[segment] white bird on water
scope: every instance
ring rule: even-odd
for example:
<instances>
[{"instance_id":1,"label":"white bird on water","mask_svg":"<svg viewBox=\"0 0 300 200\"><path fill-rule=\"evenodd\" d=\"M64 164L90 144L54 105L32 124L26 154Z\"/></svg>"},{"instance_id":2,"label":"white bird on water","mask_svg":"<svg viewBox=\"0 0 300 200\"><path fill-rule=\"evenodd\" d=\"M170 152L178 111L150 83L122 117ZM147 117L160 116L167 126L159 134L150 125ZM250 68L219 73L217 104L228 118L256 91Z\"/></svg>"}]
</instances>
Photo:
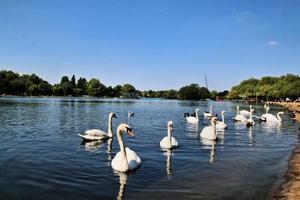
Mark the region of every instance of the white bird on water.
<instances>
[{"instance_id":1,"label":"white bird on water","mask_svg":"<svg viewBox=\"0 0 300 200\"><path fill-rule=\"evenodd\" d=\"M97 129L86 130L84 134L77 134L85 140L91 140L89 141L96 140L101 140L108 139L113 137L112 124L112 119L118 117L114 114L116 113L111 112L109 115L108 126L108 131L107 133L101 130Z\"/></svg>"},{"instance_id":2,"label":"white bird on water","mask_svg":"<svg viewBox=\"0 0 300 200\"><path fill-rule=\"evenodd\" d=\"M134 170L140 167L141 163L142 162L140 158L134 151L127 147L125 147L122 136L124 131L125 132L130 136L134 136L133 132L130 126L126 124L123 123L118 126L117 131L117 136L120 149L120 150L113 159L111 163L112 168L117 171L121 172L125 172Z\"/></svg>"},{"instance_id":3,"label":"white bird on water","mask_svg":"<svg viewBox=\"0 0 300 200\"><path fill-rule=\"evenodd\" d=\"M176 139L172 136L173 132L173 122L171 121L169 121L167 125L168 133L167 131L167 136L163 138L160 142L160 147L166 149L170 149L174 148L178 146L178 143Z\"/></svg>"},{"instance_id":4,"label":"white bird on water","mask_svg":"<svg viewBox=\"0 0 300 200\"><path fill-rule=\"evenodd\" d=\"M204 117L209 119L213 117L212 110L212 108L214 107L210 106L210 111L208 112L204 112Z\"/></svg>"},{"instance_id":5,"label":"white bird on water","mask_svg":"<svg viewBox=\"0 0 300 200\"><path fill-rule=\"evenodd\" d=\"M212 117L211 120L211 126L207 126L203 128L200 134L200 137L206 139L211 140L215 140L217 139L216 126L217 119L216 117Z\"/></svg>"},{"instance_id":6,"label":"white bird on water","mask_svg":"<svg viewBox=\"0 0 300 200\"><path fill-rule=\"evenodd\" d=\"M222 120L223 121L217 121L216 128L216 130L220 132L225 130L226 128L227 130L227 124L225 123L225 119L224 114L225 116L225 111L223 111L221 112Z\"/></svg>"},{"instance_id":7,"label":"white bird on water","mask_svg":"<svg viewBox=\"0 0 300 200\"><path fill-rule=\"evenodd\" d=\"M199 117L198 113L199 109L197 108L195 111L195 116L186 116L186 119L188 123L198 123L199 121Z\"/></svg>"},{"instance_id":8,"label":"white bird on water","mask_svg":"<svg viewBox=\"0 0 300 200\"><path fill-rule=\"evenodd\" d=\"M235 121L238 122L246 122L247 120L248 119L244 116L240 114L239 110L239 106L237 106L237 114L234 118Z\"/></svg>"}]
</instances>

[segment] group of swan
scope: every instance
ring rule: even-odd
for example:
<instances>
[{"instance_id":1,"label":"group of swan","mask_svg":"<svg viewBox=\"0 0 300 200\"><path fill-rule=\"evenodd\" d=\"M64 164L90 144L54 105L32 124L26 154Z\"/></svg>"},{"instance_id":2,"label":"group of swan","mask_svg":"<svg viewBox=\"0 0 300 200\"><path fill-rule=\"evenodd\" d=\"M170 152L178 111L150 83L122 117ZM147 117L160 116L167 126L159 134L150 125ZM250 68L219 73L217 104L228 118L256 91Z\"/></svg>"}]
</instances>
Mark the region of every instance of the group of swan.
<instances>
[{"instance_id":1,"label":"group of swan","mask_svg":"<svg viewBox=\"0 0 300 200\"><path fill-rule=\"evenodd\" d=\"M117 137L120 149L120 151L116 154L111 163L112 168L117 171L121 172L125 172L137 169L141 164L141 160L139 156L132 150L128 147L125 147L122 136L125 131L129 136L134 136L132 129L129 125L122 123L117 128ZM85 131L85 134L77 134L85 140L89 141L93 141L106 140L112 138L113 138L112 123L112 119L117 117L114 112L109 114L108 127L108 133L105 133L104 131L96 129L93 129Z\"/></svg>"},{"instance_id":2,"label":"group of swan","mask_svg":"<svg viewBox=\"0 0 300 200\"><path fill-rule=\"evenodd\" d=\"M142 161L138 155L132 150L128 147L125 146L123 139L123 135L125 132L130 136L134 136L132 129L128 124L122 123L117 127L117 137L120 150L111 161L111 165L114 170L121 172L125 172L134 170L140 167ZM222 121L218 121L218 119L212 115L212 107L210 107L210 113L204 113L204 117L210 118L211 125L204 127L200 133L200 137L207 140L213 141L217 141L217 131L224 131L227 127L224 117L225 111L221 111ZM108 121L108 131L106 134L103 130L93 129L85 131L85 134L77 134L85 140L92 141L96 141L110 139L112 143L113 136L112 123L112 119L117 117L114 113L110 113ZM178 142L173 136L173 121L169 121L167 124L167 136L163 138L160 142L160 148L170 150L177 147L178 147ZM235 121L244 122L248 126L253 126L255 123L253 119L253 115L254 109L250 106L249 116L248 120L244 115L249 115L245 110L243 112L239 111L239 106L237 106L237 114L234 119ZM266 107L266 113L261 116L267 120L265 121L281 121L280 114L283 114L283 112L278 112L276 117L268 112L270 108ZM198 113L199 109L196 109L195 116L187 116L186 118L188 122L199 123L199 117Z\"/></svg>"}]
</instances>

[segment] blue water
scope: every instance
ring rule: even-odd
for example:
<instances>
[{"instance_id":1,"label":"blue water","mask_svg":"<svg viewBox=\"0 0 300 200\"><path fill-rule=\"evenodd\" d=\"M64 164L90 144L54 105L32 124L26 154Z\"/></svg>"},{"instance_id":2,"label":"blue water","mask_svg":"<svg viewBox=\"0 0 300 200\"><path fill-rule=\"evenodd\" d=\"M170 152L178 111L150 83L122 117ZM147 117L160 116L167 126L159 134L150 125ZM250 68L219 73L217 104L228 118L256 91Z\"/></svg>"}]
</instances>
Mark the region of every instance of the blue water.
<instances>
[{"instance_id":1,"label":"blue water","mask_svg":"<svg viewBox=\"0 0 300 200\"><path fill-rule=\"evenodd\" d=\"M240 109L248 109L248 105L228 102L198 101L200 102L156 100L109 100L74 98L8 98L0 97L0 199L12 200L53 199L75 200L80 199L191 199L265 199L272 187L287 165L287 159L291 151L298 142L297 134L299 125L285 115L281 126L271 126L265 123L258 123L251 128L233 122L232 118L236 115L236 105L240 105ZM76 135L88 129L96 128L107 130L108 113L112 111L119 117L113 122L114 132L119 123L124 122L128 123L134 130L136 137L132 139L124 135L125 144L135 151L142 158L142 166L135 172L128 174L115 173L110 166L111 159L119 150L117 139L113 139L111 152L107 143L82 143L82 139ZM219 114L223 110L227 111L225 118L228 128L223 134L219 134L217 143L208 143L200 139L199 134L203 127L210 123L202 117L202 112L208 110L211 104L214 108L214 112ZM168 119L174 121L174 136L181 146L171 152L162 151L159 147L160 140L166 136ZM199 125L188 125L183 117L183 113L192 112L196 108L201 108L201 117ZM257 116L263 113L263 105L254 105ZM270 112L275 113L284 109L279 107L272 106ZM128 119L127 114L128 110L135 112L135 117Z\"/></svg>"}]
</instances>

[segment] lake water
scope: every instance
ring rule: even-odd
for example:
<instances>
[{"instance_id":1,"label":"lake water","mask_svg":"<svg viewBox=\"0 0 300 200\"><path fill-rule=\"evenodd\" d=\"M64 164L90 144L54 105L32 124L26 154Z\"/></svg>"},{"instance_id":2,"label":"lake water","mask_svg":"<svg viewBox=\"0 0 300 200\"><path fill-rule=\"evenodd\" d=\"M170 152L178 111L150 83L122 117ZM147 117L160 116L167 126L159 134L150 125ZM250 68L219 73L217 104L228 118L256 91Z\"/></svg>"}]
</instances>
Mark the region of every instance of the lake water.
<instances>
[{"instance_id":1,"label":"lake water","mask_svg":"<svg viewBox=\"0 0 300 200\"><path fill-rule=\"evenodd\" d=\"M93 199L200 199L265 199L273 185L286 168L288 157L291 151L298 142L298 125L285 114L281 126L271 126L265 123L257 123L252 129L233 122L232 118L235 116L237 103L205 101L193 102L185 101L149 100L109 100L74 98L12 98L0 97L0 199L11 200L29 200L36 199L47 200L62 199L66 200ZM114 111L119 118L113 121L114 133L119 122L127 122L134 130L136 137L130 138L124 135L125 144L138 153L142 160L142 166L137 171L127 174L115 173L110 166L111 159L119 150L116 137L112 142L112 148L106 143L87 143L83 144L81 138L76 135L88 129L96 128L107 130L108 113ZM200 130L210 122L203 119L203 111L209 110L210 105L214 106L214 112L219 114L223 110L227 111L225 118L228 128L224 134L220 134L216 144L208 143L202 140L199 136ZM167 133L167 120L174 120L174 136L181 146L171 152L162 151L159 146L159 142ZM200 108L201 117L199 125L188 125L182 115L186 112L193 112L195 108ZM263 105L254 105L257 115L263 113ZM285 109L280 107L271 106L271 114ZM128 119L127 114L128 110L135 112L135 117ZM247 104L239 104L241 109L249 109Z\"/></svg>"}]
</instances>

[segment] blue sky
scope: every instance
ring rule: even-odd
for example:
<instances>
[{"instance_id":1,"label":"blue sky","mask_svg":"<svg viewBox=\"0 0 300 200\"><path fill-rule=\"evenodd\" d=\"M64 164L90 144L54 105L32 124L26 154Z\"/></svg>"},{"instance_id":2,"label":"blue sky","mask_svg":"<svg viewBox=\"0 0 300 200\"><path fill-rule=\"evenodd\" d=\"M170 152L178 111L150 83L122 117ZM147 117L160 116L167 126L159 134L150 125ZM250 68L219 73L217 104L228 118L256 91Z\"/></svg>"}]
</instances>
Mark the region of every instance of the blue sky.
<instances>
[{"instance_id":1,"label":"blue sky","mask_svg":"<svg viewBox=\"0 0 300 200\"><path fill-rule=\"evenodd\" d=\"M114 86L118 84L131 83L139 89L178 89L185 84L198 83L201 87L205 85L204 74L207 74L209 89L215 89L219 91L230 88L246 78L270 75L282 75L288 73L300 74L300 1L294 0L253 0L229 1L179 0L87 0L83 1L77 0L46 0L42 1L0 0L0 69L7 69L16 71L20 73L35 73L51 83L59 82L62 75L91 78L95 77L100 79L104 84Z\"/></svg>"}]
</instances>

